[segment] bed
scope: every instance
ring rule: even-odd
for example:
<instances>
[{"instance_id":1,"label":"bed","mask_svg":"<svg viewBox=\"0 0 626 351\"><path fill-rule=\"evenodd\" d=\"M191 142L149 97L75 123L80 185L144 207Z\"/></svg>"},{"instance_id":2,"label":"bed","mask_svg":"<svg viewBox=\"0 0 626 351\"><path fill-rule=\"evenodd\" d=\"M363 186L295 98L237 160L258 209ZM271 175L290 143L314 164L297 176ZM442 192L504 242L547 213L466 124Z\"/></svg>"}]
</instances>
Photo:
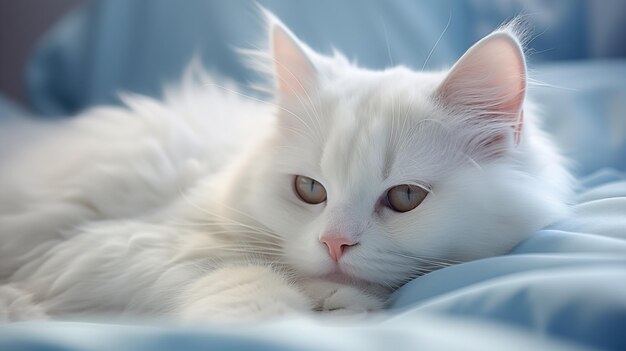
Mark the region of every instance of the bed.
<instances>
[{"instance_id":1,"label":"bed","mask_svg":"<svg viewBox=\"0 0 626 351\"><path fill-rule=\"evenodd\" d=\"M588 10L592 2L556 1L539 9L538 27L549 17L554 27L532 44L535 53L530 58L532 84L530 95L546 112L545 126L571 160L577 180L577 197L573 215L538 232L505 255L448 267L413 280L397 291L388 312L364 319L319 320L303 318L230 328L212 325L176 326L148 321L131 325L74 321L28 322L0 325L0 350L202 350L206 349L305 350L503 349L626 350L626 112L626 58L609 45L604 51L569 39L572 35L588 39L598 34ZM174 82L191 56L199 54L208 68L241 83L256 78L236 61L228 45L245 46L255 27L241 19L254 18L253 4L246 2L191 1L176 5L167 1L105 1L94 1L69 14L44 37L32 57L27 74L30 102L24 107L0 97L0 119L29 114L43 118L68 115L95 104L119 103L114 92L121 89L157 96L163 83ZM470 43L513 13L522 10L522 2L500 2L498 7L480 2L443 1L435 3L330 2L298 2L262 1L308 42L321 50L329 48L323 38L336 38L336 46L369 67L384 67L392 62L433 69L452 62ZM604 36L616 46L623 46L622 39ZM316 30L321 20L329 22L322 30ZM435 50L430 50L441 34L442 40ZM616 11L626 15L624 3Z\"/></svg>"}]
</instances>

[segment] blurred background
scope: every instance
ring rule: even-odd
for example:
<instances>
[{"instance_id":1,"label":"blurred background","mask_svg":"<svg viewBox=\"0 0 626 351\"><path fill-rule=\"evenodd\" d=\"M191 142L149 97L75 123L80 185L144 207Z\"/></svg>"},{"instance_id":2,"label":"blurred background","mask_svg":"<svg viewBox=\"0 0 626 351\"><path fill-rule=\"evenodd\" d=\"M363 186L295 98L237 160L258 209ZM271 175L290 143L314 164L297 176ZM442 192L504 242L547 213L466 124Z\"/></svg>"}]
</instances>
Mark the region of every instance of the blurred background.
<instances>
[{"instance_id":1,"label":"blurred background","mask_svg":"<svg viewBox=\"0 0 626 351\"><path fill-rule=\"evenodd\" d=\"M259 0L258 3L272 11L304 41L316 50L328 54L335 47L362 66L378 69L401 63L418 70L449 67L473 43L508 20L521 15L530 33L528 47L531 77L540 89L531 90L550 116L548 127L556 136L568 154L575 156L581 174L605 165L626 165L626 122L622 111L626 111L626 39L626 0L441 0L437 1L403 0L386 1L372 0ZM71 116L90 106L105 104L118 104L117 91L130 91L159 97L164 85L176 82L193 56L199 56L211 73L245 84L257 78L232 48L253 48L262 43L264 31L255 2L247 0L132 0L0 0L0 115Z\"/></svg>"},{"instance_id":2,"label":"blurred background","mask_svg":"<svg viewBox=\"0 0 626 351\"><path fill-rule=\"evenodd\" d=\"M1 0L0 5L0 91L12 99L24 101L25 97L24 90L24 68L29 54L41 36L64 14L83 2L83 0L51 0L43 2L38 0L25 0L21 1Z\"/></svg>"}]
</instances>

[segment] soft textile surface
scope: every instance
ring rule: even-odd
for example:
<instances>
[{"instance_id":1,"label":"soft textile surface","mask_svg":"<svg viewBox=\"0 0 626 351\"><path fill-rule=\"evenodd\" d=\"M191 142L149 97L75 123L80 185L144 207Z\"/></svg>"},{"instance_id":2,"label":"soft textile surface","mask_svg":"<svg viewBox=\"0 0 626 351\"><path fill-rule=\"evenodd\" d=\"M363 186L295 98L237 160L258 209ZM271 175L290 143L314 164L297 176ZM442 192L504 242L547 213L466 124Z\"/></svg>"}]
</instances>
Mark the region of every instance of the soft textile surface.
<instances>
[{"instance_id":1,"label":"soft textile surface","mask_svg":"<svg viewBox=\"0 0 626 351\"><path fill-rule=\"evenodd\" d=\"M539 232L507 255L453 266L416 279L399 290L387 315L364 322L297 320L235 329L211 326L175 327L53 322L19 323L0 327L0 350L199 350L208 348L273 350L364 349L488 349L525 350L570 348L626 350L626 116L626 59L586 60L575 62L553 62L532 65L531 75L535 81L530 93L547 113L546 126L573 162L572 166L580 180L574 215ZM250 32L219 21L234 16L244 3L191 1L178 12L170 12L173 2L158 1L150 8L141 0L132 2L111 0L93 2L91 6L72 15L49 35L31 65L30 84L35 112L49 114L72 112L90 104L113 101L114 87L155 94L161 79L174 79L188 58L193 40L182 42L164 54L159 42L172 43L177 37L167 33L169 24L183 26L183 32L216 39L225 34L236 45L244 45ZM323 11L308 3L301 7L278 2L263 1L316 48L325 48L321 38L337 38L339 47L373 68L388 64L387 52L376 50L386 43L377 26L361 36L358 32L374 22L384 6L391 17L385 20L393 58L419 68L445 25L452 2L442 1L425 9L407 2L376 2L366 5L360 16L347 16L352 5L323 3L334 11ZM483 8L472 2L462 2L467 15L455 12L448 33L429 61L435 66L450 62L483 31L480 26L469 27L482 17L490 27L501 20L510 8ZM209 67L240 80L248 78L219 41L199 50ZM553 27L581 40L586 2L553 2L567 20ZM564 41L557 53L546 52L547 59L594 57L593 51ZM321 17L335 15L355 21L338 34L331 26L316 30ZM0 115L16 115L16 107L0 100ZM312 16L306 20L289 13L290 5ZM195 20L199 11L221 14L204 21ZM406 50L407 37L415 38L416 51ZM129 27L132 20L142 23L140 30ZM147 35L154 30L162 35Z\"/></svg>"}]
</instances>

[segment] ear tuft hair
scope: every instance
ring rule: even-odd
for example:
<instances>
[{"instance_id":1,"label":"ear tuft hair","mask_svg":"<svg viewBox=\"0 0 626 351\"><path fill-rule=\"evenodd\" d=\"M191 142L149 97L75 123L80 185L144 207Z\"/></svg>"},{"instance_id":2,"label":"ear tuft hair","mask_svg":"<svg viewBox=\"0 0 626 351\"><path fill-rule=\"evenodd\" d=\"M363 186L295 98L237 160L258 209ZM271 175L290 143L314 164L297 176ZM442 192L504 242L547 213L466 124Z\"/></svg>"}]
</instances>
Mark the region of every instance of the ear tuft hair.
<instances>
[{"instance_id":1,"label":"ear tuft hair","mask_svg":"<svg viewBox=\"0 0 626 351\"><path fill-rule=\"evenodd\" d=\"M436 91L435 98L445 107L467 116L476 123L482 125L490 125L495 129L510 128L506 131L512 130L517 141L521 132L523 109L527 83L526 62L521 43L517 36L518 28L518 22L511 22L487 36L472 46L456 63Z\"/></svg>"},{"instance_id":2,"label":"ear tuft hair","mask_svg":"<svg viewBox=\"0 0 626 351\"><path fill-rule=\"evenodd\" d=\"M307 94L309 90L316 87L317 71L312 59L312 52L305 44L301 43L293 33L270 11L261 6L257 5L267 31L267 44L253 49L235 49L245 57L249 67L260 73L264 77L270 78L273 87L269 88L263 83L251 86L256 90L276 96L280 99L287 99Z\"/></svg>"}]
</instances>

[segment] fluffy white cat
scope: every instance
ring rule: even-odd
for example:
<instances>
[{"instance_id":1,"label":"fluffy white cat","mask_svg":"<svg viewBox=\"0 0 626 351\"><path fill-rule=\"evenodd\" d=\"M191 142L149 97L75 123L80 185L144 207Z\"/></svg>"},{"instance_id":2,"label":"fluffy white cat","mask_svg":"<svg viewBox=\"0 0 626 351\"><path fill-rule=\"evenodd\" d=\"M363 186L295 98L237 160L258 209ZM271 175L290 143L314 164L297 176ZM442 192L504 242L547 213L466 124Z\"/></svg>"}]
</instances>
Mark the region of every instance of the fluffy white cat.
<instances>
[{"instance_id":1,"label":"fluffy white cat","mask_svg":"<svg viewBox=\"0 0 626 351\"><path fill-rule=\"evenodd\" d=\"M527 82L525 58L512 26L499 29L473 46L448 72L415 72L401 66L377 72L354 66L339 54L328 58L312 51L268 13L270 47L265 53L249 53L274 77L274 103L245 96L232 87L220 86L192 69L178 89L168 91L163 101L126 94L126 107L96 107L73 119L49 124L19 121L3 125L0 177L0 319L67 318L98 315L121 316L157 315L182 320L249 320L310 311L360 312L384 308L391 291L417 276L454 263L503 254L537 230L568 213L569 176L552 145L537 126L537 117L524 99Z\"/></svg>"}]
</instances>

